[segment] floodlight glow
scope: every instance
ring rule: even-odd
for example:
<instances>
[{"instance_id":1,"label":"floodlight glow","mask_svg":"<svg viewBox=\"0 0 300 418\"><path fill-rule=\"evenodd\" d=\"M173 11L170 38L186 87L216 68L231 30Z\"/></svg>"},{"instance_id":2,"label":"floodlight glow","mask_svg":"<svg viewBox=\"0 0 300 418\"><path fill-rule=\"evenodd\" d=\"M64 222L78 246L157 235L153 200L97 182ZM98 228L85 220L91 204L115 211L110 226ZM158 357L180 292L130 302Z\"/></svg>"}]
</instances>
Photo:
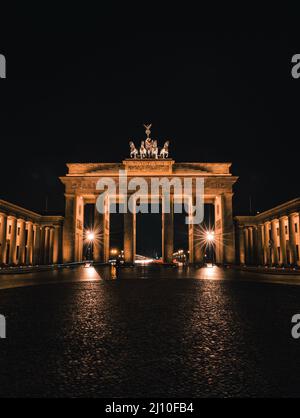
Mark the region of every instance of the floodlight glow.
<instances>
[{"instance_id":1,"label":"floodlight glow","mask_svg":"<svg viewBox=\"0 0 300 418\"><path fill-rule=\"evenodd\" d=\"M213 231L208 231L206 234L206 238L208 242L213 242L215 239L215 235Z\"/></svg>"},{"instance_id":2,"label":"floodlight glow","mask_svg":"<svg viewBox=\"0 0 300 418\"><path fill-rule=\"evenodd\" d=\"M95 237L95 234L92 232L88 232L87 235L87 240L90 241L94 241Z\"/></svg>"}]
</instances>

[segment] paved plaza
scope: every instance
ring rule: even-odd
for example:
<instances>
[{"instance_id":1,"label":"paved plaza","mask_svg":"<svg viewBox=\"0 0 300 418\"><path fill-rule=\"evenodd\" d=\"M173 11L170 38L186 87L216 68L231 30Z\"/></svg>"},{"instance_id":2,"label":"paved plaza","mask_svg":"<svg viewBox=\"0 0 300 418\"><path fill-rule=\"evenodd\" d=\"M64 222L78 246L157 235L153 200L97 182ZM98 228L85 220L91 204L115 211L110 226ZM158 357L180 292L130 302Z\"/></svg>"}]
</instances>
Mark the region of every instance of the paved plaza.
<instances>
[{"instance_id":1,"label":"paved plaza","mask_svg":"<svg viewBox=\"0 0 300 418\"><path fill-rule=\"evenodd\" d=\"M68 269L60 271L0 276L0 311L7 319L7 339L0 340L0 396L70 396L115 397L170 396L174 397L231 396L300 396L300 342L291 338L291 317L300 311L300 280L294 276L282 276L225 270L216 267L197 269L152 266L114 270L108 267Z\"/></svg>"}]
</instances>

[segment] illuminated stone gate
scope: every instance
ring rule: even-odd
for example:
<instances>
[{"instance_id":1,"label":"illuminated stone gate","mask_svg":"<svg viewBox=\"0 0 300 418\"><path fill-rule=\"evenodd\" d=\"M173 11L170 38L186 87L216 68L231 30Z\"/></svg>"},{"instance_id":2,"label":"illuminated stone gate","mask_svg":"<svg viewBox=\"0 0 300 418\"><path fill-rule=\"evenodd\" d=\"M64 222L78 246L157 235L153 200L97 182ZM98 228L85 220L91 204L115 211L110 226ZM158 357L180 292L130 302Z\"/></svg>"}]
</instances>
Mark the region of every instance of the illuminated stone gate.
<instances>
[{"instance_id":1,"label":"illuminated stone gate","mask_svg":"<svg viewBox=\"0 0 300 418\"><path fill-rule=\"evenodd\" d=\"M65 216L63 240L63 262L81 261L83 258L84 212L86 204L95 204L100 192L95 188L99 178L110 177L118 184L119 180L119 170L125 170L129 180L135 177L142 177L146 180L155 177L165 177L171 180L176 177L181 179L188 178L204 178L204 199L205 203L213 204L215 208L215 234L218 238L215 243L216 249L216 261L220 264L233 264L235 260L235 244L232 207L233 186L238 179L230 173L231 163L218 163L184 162L178 163L171 159L140 159L132 158L125 160L121 163L73 163L67 164L68 172L65 176L60 178L65 187ZM110 211L108 198L105 213L101 214L95 209L95 222L102 232L101 240L94 243L94 260L98 262L107 262L109 258ZM136 247L136 213L124 213L124 254L126 263L134 263ZM172 209L171 213L162 213L162 244L163 262L168 263L172 262L174 247L174 214ZM197 240L197 225L187 225L189 242L190 262L195 263L201 263L204 253ZM172 208L175 206L171 195ZM117 193L116 202L120 198Z\"/></svg>"}]
</instances>

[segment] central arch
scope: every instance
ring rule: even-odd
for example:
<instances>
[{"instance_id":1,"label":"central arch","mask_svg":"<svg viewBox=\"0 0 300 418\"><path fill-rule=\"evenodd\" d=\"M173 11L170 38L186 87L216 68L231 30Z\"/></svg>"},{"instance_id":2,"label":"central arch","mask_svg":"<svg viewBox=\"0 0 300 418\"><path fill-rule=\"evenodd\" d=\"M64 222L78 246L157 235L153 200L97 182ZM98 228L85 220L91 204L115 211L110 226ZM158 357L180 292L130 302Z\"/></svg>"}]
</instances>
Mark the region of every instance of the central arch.
<instances>
[{"instance_id":1,"label":"central arch","mask_svg":"<svg viewBox=\"0 0 300 418\"><path fill-rule=\"evenodd\" d=\"M162 240L161 235L162 225L161 204L159 213L151 213L150 204L144 204L143 207L146 208L148 213L138 213L136 216L136 254L149 257L150 258L162 258Z\"/></svg>"}]
</instances>

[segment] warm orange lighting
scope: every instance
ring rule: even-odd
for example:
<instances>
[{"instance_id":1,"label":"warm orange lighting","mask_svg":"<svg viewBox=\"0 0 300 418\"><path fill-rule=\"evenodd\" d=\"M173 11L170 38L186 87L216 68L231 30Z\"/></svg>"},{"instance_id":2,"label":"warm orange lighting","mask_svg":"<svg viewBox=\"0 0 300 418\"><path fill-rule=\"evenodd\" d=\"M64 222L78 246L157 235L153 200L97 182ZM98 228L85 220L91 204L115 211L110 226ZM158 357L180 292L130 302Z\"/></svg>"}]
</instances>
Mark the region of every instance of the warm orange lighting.
<instances>
[{"instance_id":1,"label":"warm orange lighting","mask_svg":"<svg viewBox=\"0 0 300 418\"><path fill-rule=\"evenodd\" d=\"M154 260L150 258L149 259L147 258L139 260L135 260L135 264L147 265L148 264L152 263Z\"/></svg>"},{"instance_id":2,"label":"warm orange lighting","mask_svg":"<svg viewBox=\"0 0 300 418\"><path fill-rule=\"evenodd\" d=\"M90 231L88 231L86 236L87 240L91 242L92 241L94 241L95 237L95 236L94 232Z\"/></svg>"},{"instance_id":3,"label":"warm orange lighting","mask_svg":"<svg viewBox=\"0 0 300 418\"><path fill-rule=\"evenodd\" d=\"M100 277L99 275L95 269L91 264L89 267L86 267L85 272L84 278L89 281L95 281L100 279Z\"/></svg>"},{"instance_id":4,"label":"warm orange lighting","mask_svg":"<svg viewBox=\"0 0 300 418\"><path fill-rule=\"evenodd\" d=\"M213 279L217 279L217 267L212 265L213 264L208 264L204 270L204 278L212 280Z\"/></svg>"},{"instance_id":5,"label":"warm orange lighting","mask_svg":"<svg viewBox=\"0 0 300 418\"><path fill-rule=\"evenodd\" d=\"M213 231L207 231L206 236L207 241L209 242L213 242L215 239L215 235Z\"/></svg>"}]
</instances>

